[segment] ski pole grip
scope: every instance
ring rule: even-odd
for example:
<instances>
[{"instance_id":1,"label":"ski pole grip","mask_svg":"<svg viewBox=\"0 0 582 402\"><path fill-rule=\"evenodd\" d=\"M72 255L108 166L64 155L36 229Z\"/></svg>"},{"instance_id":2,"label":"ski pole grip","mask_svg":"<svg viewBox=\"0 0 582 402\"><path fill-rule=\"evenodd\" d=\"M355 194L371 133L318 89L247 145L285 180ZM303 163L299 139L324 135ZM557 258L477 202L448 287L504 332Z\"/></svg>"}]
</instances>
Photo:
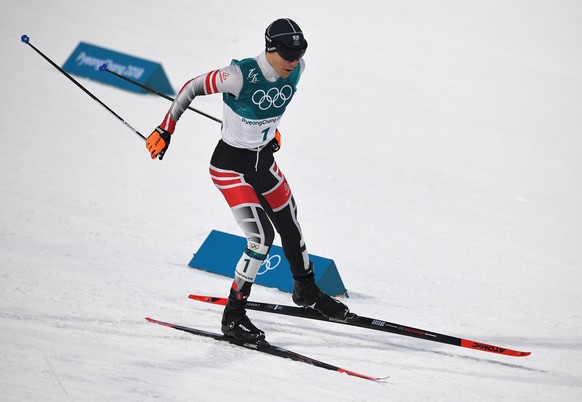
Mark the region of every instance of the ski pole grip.
<instances>
[{"instance_id":1,"label":"ski pole grip","mask_svg":"<svg viewBox=\"0 0 582 402\"><path fill-rule=\"evenodd\" d=\"M22 35L21 37L21 41L24 43L28 43L29 41L29 37L26 35Z\"/></svg>"},{"instance_id":2,"label":"ski pole grip","mask_svg":"<svg viewBox=\"0 0 582 402\"><path fill-rule=\"evenodd\" d=\"M100 66L99 67L99 71L106 71L108 66L107 63L105 63Z\"/></svg>"}]
</instances>

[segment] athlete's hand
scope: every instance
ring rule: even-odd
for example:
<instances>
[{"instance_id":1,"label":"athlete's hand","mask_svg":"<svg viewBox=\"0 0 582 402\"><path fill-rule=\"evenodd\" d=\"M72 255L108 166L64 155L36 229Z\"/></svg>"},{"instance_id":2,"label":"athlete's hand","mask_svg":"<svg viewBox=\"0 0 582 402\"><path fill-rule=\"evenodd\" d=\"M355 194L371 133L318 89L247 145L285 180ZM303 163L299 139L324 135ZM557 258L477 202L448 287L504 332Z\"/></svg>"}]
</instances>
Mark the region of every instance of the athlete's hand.
<instances>
[{"instance_id":1,"label":"athlete's hand","mask_svg":"<svg viewBox=\"0 0 582 402\"><path fill-rule=\"evenodd\" d=\"M276 130L276 133L274 138L271 142L271 145L274 153L280 150L281 146L281 135L277 128Z\"/></svg>"},{"instance_id":2,"label":"athlete's hand","mask_svg":"<svg viewBox=\"0 0 582 402\"><path fill-rule=\"evenodd\" d=\"M170 143L171 138L171 134L167 131L163 129L158 126L146 140L146 147L151 155L151 158L154 159L158 158L162 160L167 149Z\"/></svg>"}]
</instances>

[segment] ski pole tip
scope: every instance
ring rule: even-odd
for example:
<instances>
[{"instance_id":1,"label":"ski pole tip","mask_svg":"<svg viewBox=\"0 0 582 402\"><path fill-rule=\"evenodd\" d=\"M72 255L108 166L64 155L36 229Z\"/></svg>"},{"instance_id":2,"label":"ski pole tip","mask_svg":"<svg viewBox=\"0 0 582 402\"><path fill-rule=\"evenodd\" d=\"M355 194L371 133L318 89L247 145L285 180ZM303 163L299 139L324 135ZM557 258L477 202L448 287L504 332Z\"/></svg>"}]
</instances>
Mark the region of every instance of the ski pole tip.
<instances>
[{"instance_id":1,"label":"ski pole tip","mask_svg":"<svg viewBox=\"0 0 582 402\"><path fill-rule=\"evenodd\" d=\"M103 71L107 70L108 65L106 64L108 63L106 63L102 64L99 68L99 71Z\"/></svg>"},{"instance_id":2,"label":"ski pole tip","mask_svg":"<svg viewBox=\"0 0 582 402\"><path fill-rule=\"evenodd\" d=\"M29 37L26 35L22 35L21 37L21 41L24 43L28 43L29 41Z\"/></svg>"}]
</instances>

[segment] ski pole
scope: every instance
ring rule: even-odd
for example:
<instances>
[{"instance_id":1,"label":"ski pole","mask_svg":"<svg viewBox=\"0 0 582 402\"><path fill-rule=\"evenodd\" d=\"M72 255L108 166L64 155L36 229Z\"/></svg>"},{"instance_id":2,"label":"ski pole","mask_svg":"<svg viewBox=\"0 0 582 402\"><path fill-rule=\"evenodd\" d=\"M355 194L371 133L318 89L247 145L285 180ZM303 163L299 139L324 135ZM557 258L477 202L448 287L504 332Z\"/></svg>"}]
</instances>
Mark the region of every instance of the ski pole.
<instances>
[{"instance_id":1,"label":"ski pole","mask_svg":"<svg viewBox=\"0 0 582 402\"><path fill-rule=\"evenodd\" d=\"M112 74L117 77L118 77L139 87L173 102L174 98L159 92L149 87L131 79L115 72L109 69L106 63L99 67L99 71L105 71ZM221 120L189 106L188 105L188 109L217 122L222 124Z\"/></svg>"},{"instance_id":2,"label":"ski pole","mask_svg":"<svg viewBox=\"0 0 582 402\"><path fill-rule=\"evenodd\" d=\"M94 95L82 85L44 54L33 45L30 42L30 38L26 35L21 35L21 41L29 46L48 62L55 68L59 71L75 84L88 95L111 113L128 128L144 140L147 138L134 128L115 112Z\"/></svg>"}]
</instances>

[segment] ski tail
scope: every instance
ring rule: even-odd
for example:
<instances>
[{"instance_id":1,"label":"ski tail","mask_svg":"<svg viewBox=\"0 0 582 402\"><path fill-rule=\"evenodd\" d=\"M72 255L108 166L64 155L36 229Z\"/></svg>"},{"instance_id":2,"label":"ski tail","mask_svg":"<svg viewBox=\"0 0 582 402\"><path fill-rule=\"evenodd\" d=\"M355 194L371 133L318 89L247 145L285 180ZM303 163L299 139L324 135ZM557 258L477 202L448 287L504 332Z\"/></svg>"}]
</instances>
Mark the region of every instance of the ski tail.
<instances>
[{"instance_id":1,"label":"ski tail","mask_svg":"<svg viewBox=\"0 0 582 402\"><path fill-rule=\"evenodd\" d=\"M215 297L211 296L207 296L191 294L190 293L189 298L194 300L208 303L217 305L226 306L227 302L227 298Z\"/></svg>"},{"instance_id":2,"label":"ski tail","mask_svg":"<svg viewBox=\"0 0 582 402\"><path fill-rule=\"evenodd\" d=\"M160 325L165 326L172 328L176 325L169 323L168 323L161 321L148 317L145 318L145 319L150 322L153 323Z\"/></svg>"}]
</instances>

